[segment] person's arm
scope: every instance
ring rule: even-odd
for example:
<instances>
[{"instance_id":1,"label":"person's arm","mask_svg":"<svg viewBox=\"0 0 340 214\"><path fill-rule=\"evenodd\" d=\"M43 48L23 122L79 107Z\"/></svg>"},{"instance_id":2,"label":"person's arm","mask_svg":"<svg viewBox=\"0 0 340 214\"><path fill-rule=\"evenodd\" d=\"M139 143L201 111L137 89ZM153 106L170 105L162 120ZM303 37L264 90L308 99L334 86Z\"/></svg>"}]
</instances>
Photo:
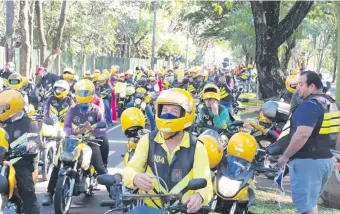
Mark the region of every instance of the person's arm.
<instances>
[{"instance_id":1,"label":"person's arm","mask_svg":"<svg viewBox=\"0 0 340 214\"><path fill-rule=\"evenodd\" d=\"M297 129L295 133L294 133L290 142L283 156L287 157L285 158L290 158L304 146L311 135L313 131L313 130L322 114L324 113L319 109L322 107L317 106L318 104L312 102L314 101L308 101L301 104L301 105L296 111L293 116L297 118L292 118L297 121L296 122Z\"/></svg>"},{"instance_id":2,"label":"person's arm","mask_svg":"<svg viewBox=\"0 0 340 214\"><path fill-rule=\"evenodd\" d=\"M72 120L71 109L73 108L69 108L69 109L66 115L64 122L64 131L67 136L72 135L73 131L72 126Z\"/></svg>"},{"instance_id":3,"label":"person's arm","mask_svg":"<svg viewBox=\"0 0 340 214\"><path fill-rule=\"evenodd\" d=\"M133 182L136 175L140 173L144 173L148 155L149 147L149 135L145 135L138 141L137 146L134 154L130 161L129 161L127 166L124 168L123 173L123 181L126 186L131 189L135 188L134 184Z\"/></svg>"},{"instance_id":4,"label":"person's arm","mask_svg":"<svg viewBox=\"0 0 340 214\"><path fill-rule=\"evenodd\" d=\"M44 110L44 118L50 118L50 113L49 115L50 110L50 106L52 98L52 97L53 96L49 97L45 103Z\"/></svg>"},{"instance_id":5,"label":"person's arm","mask_svg":"<svg viewBox=\"0 0 340 214\"><path fill-rule=\"evenodd\" d=\"M197 190L196 192L200 194L203 199L203 205L207 205L210 201L212 199L213 193L213 188L211 178L211 173L209 165L208 155L206 150L203 144L199 142L197 142L194 159L193 170L193 178L205 178L207 181L207 185L205 188Z\"/></svg>"},{"instance_id":6,"label":"person's arm","mask_svg":"<svg viewBox=\"0 0 340 214\"><path fill-rule=\"evenodd\" d=\"M92 132L92 134L96 137L101 137L105 135L107 129L105 128L97 129L96 127L92 127L94 128ZM97 123L101 122L105 122L104 113L103 115L102 109L101 111L98 107L97 122Z\"/></svg>"},{"instance_id":7,"label":"person's arm","mask_svg":"<svg viewBox=\"0 0 340 214\"><path fill-rule=\"evenodd\" d=\"M219 116L218 114L213 116L214 127L222 129L225 128L225 125L230 125L232 122L230 118L229 113L227 109L224 109Z\"/></svg>"}]
</instances>

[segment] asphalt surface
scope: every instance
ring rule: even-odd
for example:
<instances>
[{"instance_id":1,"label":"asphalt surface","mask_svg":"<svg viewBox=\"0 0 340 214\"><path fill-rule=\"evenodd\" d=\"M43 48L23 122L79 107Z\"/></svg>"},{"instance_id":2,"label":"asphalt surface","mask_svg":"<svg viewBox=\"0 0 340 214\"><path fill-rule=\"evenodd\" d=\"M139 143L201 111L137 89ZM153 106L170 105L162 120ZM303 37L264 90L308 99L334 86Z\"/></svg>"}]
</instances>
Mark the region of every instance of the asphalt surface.
<instances>
[{"instance_id":1,"label":"asphalt surface","mask_svg":"<svg viewBox=\"0 0 340 214\"><path fill-rule=\"evenodd\" d=\"M77 196L72 198L72 205L69 213L72 214L95 214L93 213L100 214L105 213L108 209L104 207L100 207L100 201L109 199L108 194L104 186L99 185L97 190L95 192L94 196L90 197L87 197L84 195ZM121 129L120 124L116 124L115 126L111 127L108 131L109 140L110 144L110 150L109 157L108 170L110 174L121 171L123 167L123 160L121 154L126 152L127 148L126 144L127 140ZM54 214L54 209L53 205L49 206L42 206L42 201L46 193L48 182L43 182L40 178L40 180L36 185L36 192L40 206L40 214ZM257 186L261 189L277 189L273 181L268 180L264 176L260 176L256 178ZM285 189L289 190L289 184L287 178L285 178Z\"/></svg>"}]
</instances>

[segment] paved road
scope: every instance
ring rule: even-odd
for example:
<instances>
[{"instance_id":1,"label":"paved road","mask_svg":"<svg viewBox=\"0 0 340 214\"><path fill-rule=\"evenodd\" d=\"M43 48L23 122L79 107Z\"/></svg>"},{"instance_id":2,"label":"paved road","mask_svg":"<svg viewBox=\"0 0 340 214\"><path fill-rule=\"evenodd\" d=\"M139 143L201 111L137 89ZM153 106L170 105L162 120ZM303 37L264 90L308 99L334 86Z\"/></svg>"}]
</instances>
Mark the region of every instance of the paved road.
<instances>
[{"instance_id":1,"label":"paved road","mask_svg":"<svg viewBox=\"0 0 340 214\"><path fill-rule=\"evenodd\" d=\"M111 174L119 171L123 168L123 164L121 154L125 152L127 148L126 141L127 140L121 129L120 124L118 124L109 129L108 133L110 141L110 148L108 169ZM83 195L77 197L73 197L72 206L69 214L84 214L86 213L90 214L101 214L107 212L107 208L100 207L99 203L103 200L109 199L106 189L102 186L99 186L93 197L87 197ZM40 205L42 201L46 191L48 182L44 182L40 181L40 182L36 184L36 191L38 199ZM258 186L265 187L276 188L273 182L274 181L270 181L262 176L259 176L256 180ZM53 205L47 207L41 206L41 214L53 214L54 210ZM286 189L288 188L288 184L286 180L285 185Z\"/></svg>"}]
</instances>

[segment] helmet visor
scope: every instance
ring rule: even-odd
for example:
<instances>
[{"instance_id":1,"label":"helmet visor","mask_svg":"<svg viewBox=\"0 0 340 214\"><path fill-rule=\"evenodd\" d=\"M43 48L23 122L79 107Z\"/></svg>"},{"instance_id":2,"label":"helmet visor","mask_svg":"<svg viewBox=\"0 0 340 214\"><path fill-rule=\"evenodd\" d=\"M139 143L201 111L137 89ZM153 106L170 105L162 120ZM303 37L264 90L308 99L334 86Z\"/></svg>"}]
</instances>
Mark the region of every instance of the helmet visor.
<instances>
[{"instance_id":1,"label":"helmet visor","mask_svg":"<svg viewBox=\"0 0 340 214\"><path fill-rule=\"evenodd\" d=\"M95 90L76 90L75 93L76 96L83 97L93 96L95 92L93 91Z\"/></svg>"},{"instance_id":2,"label":"helmet visor","mask_svg":"<svg viewBox=\"0 0 340 214\"><path fill-rule=\"evenodd\" d=\"M9 80L9 84L12 85L16 85L20 83L20 81L18 80Z\"/></svg>"},{"instance_id":3,"label":"helmet visor","mask_svg":"<svg viewBox=\"0 0 340 214\"><path fill-rule=\"evenodd\" d=\"M0 105L0 114L6 113L4 112L10 109L10 105L8 104L4 105Z\"/></svg>"}]
</instances>

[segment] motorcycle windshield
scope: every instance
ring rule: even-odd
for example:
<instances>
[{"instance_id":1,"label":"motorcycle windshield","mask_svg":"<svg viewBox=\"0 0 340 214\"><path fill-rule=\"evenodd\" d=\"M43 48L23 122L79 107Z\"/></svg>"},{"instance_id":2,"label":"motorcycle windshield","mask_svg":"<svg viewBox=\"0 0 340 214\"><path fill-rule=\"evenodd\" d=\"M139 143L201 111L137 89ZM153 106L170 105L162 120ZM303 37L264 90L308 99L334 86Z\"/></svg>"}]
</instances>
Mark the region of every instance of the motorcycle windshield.
<instances>
[{"instance_id":1,"label":"motorcycle windshield","mask_svg":"<svg viewBox=\"0 0 340 214\"><path fill-rule=\"evenodd\" d=\"M73 152L79 143L79 140L76 138L69 138L65 139L65 140L63 144L63 152L69 153Z\"/></svg>"},{"instance_id":2,"label":"motorcycle windshield","mask_svg":"<svg viewBox=\"0 0 340 214\"><path fill-rule=\"evenodd\" d=\"M232 156L226 156L222 161L224 162L219 166L221 166L220 171L223 175L224 176L234 180L245 180L252 174L253 170L251 170L251 163L244 159L238 157Z\"/></svg>"}]
</instances>

